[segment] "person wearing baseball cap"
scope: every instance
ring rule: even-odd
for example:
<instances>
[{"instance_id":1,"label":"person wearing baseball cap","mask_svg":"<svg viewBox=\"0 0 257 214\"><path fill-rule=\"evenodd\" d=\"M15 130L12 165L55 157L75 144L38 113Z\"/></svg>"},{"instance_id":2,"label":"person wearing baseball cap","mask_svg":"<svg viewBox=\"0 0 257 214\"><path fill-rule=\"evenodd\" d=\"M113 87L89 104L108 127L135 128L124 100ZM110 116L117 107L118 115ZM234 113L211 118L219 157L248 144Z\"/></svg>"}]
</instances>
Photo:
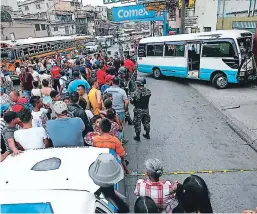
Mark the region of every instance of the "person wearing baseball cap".
<instances>
[{"instance_id":1,"label":"person wearing baseball cap","mask_svg":"<svg viewBox=\"0 0 257 214\"><path fill-rule=\"evenodd\" d=\"M48 134L50 138L53 142L53 147L57 147L78 146L82 146L84 145L84 141L82 136L84 129L85 131L85 126L81 118L76 117L72 118L68 116L68 107L66 103L62 101L56 101L53 107L56 117L56 119L47 121L46 125L46 129Z\"/></svg>"},{"instance_id":2,"label":"person wearing baseball cap","mask_svg":"<svg viewBox=\"0 0 257 214\"><path fill-rule=\"evenodd\" d=\"M108 74L105 79L106 81L106 83L105 84L101 86L101 91L102 95L103 95L106 89L112 86L112 80L113 80L115 76L113 75Z\"/></svg>"}]
</instances>

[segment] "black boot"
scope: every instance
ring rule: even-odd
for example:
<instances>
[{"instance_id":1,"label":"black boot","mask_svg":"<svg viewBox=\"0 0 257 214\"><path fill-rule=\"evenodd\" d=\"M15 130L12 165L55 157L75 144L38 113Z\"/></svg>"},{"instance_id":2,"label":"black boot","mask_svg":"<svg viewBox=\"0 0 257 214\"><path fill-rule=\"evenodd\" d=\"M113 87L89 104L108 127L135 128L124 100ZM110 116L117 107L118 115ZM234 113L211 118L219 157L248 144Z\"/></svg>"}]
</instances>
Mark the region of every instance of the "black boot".
<instances>
[{"instance_id":1,"label":"black boot","mask_svg":"<svg viewBox=\"0 0 257 214\"><path fill-rule=\"evenodd\" d=\"M138 141L139 143L140 141L140 133L136 133L135 137L134 135L134 140Z\"/></svg>"},{"instance_id":2,"label":"black boot","mask_svg":"<svg viewBox=\"0 0 257 214\"><path fill-rule=\"evenodd\" d=\"M129 116L128 121L128 125L133 125L133 122L131 118Z\"/></svg>"},{"instance_id":3,"label":"black boot","mask_svg":"<svg viewBox=\"0 0 257 214\"><path fill-rule=\"evenodd\" d=\"M143 137L147 138L145 139L150 139L150 135L147 131L144 135L143 133Z\"/></svg>"}]
</instances>

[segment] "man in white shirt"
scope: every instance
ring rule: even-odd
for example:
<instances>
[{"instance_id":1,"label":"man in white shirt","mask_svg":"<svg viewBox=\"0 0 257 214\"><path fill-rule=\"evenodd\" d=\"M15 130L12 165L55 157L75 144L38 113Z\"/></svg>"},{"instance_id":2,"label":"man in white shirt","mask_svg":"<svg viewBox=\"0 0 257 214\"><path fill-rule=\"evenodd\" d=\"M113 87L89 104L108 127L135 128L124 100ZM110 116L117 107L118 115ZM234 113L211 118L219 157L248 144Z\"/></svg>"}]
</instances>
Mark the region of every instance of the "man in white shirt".
<instances>
[{"instance_id":1,"label":"man in white shirt","mask_svg":"<svg viewBox=\"0 0 257 214\"><path fill-rule=\"evenodd\" d=\"M46 127L46 123L48 119L47 115L48 111L49 110L42 107L44 106L41 97L37 96L32 96L30 100L30 102L33 107L33 109L31 113L32 115L32 127Z\"/></svg>"},{"instance_id":2,"label":"man in white shirt","mask_svg":"<svg viewBox=\"0 0 257 214\"><path fill-rule=\"evenodd\" d=\"M34 81L40 81L39 77L39 73L33 70L33 65L28 65L28 71L32 74Z\"/></svg>"},{"instance_id":3,"label":"man in white shirt","mask_svg":"<svg viewBox=\"0 0 257 214\"><path fill-rule=\"evenodd\" d=\"M19 116L21 121L23 124L23 128L14 132L14 137L15 141L19 143L24 149L24 150L33 149L47 148L51 146L50 145L45 129L42 127L32 127L32 117L31 113L28 109L24 108L23 110L19 112Z\"/></svg>"}]
</instances>

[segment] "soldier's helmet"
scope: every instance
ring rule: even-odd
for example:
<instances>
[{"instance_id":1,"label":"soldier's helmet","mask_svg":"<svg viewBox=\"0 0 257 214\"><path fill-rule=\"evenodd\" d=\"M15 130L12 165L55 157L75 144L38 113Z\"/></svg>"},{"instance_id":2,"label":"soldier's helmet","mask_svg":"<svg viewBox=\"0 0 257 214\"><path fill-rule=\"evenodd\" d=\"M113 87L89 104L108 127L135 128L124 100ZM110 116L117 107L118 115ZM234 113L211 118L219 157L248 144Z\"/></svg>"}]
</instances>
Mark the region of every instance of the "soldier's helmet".
<instances>
[{"instance_id":1,"label":"soldier's helmet","mask_svg":"<svg viewBox=\"0 0 257 214\"><path fill-rule=\"evenodd\" d=\"M146 83L146 79L143 77L138 77L135 82L137 86L144 86Z\"/></svg>"}]
</instances>

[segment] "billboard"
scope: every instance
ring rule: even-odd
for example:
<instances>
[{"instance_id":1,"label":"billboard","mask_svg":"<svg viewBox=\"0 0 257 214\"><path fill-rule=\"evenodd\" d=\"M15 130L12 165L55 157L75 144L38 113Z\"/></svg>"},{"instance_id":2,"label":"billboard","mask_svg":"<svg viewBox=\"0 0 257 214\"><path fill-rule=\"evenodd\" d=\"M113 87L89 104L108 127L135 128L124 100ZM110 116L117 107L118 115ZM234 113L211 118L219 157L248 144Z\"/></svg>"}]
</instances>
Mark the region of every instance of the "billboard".
<instances>
[{"instance_id":1,"label":"billboard","mask_svg":"<svg viewBox=\"0 0 257 214\"><path fill-rule=\"evenodd\" d=\"M134 21L163 21L164 19L164 18L163 14L167 14L165 13L161 14L157 12L153 11L147 11L144 5L140 4L142 5L135 5L119 7L113 7L112 9L112 13L113 21L115 22Z\"/></svg>"}]
</instances>

